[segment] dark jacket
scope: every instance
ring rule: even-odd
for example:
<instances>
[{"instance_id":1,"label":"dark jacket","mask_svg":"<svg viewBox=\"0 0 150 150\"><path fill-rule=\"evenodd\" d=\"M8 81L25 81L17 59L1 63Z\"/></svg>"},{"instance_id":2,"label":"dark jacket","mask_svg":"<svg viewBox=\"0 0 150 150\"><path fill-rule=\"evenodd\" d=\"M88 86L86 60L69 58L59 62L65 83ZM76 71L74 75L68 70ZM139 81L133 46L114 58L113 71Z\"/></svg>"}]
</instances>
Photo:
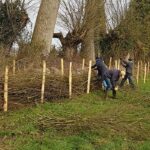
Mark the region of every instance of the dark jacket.
<instances>
[{"instance_id":1,"label":"dark jacket","mask_svg":"<svg viewBox=\"0 0 150 150\"><path fill-rule=\"evenodd\" d=\"M108 74L108 69L106 65L102 59L98 58L97 60L96 58L96 62L92 67L92 68L96 68L98 71L98 75L101 76L102 81L106 79L104 78L107 78Z\"/></svg>"},{"instance_id":2,"label":"dark jacket","mask_svg":"<svg viewBox=\"0 0 150 150\"><path fill-rule=\"evenodd\" d=\"M133 65L133 61L130 61L122 60L122 63L121 63L124 68L125 66L126 72L127 73L132 75Z\"/></svg>"},{"instance_id":3,"label":"dark jacket","mask_svg":"<svg viewBox=\"0 0 150 150\"><path fill-rule=\"evenodd\" d=\"M109 76L108 77L110 80L113 88L115 88L116 85L118 80L119 80L120 76L120 70L114 69L113 70L109 70L108 73Z\"/></svg>"}]
</instances>

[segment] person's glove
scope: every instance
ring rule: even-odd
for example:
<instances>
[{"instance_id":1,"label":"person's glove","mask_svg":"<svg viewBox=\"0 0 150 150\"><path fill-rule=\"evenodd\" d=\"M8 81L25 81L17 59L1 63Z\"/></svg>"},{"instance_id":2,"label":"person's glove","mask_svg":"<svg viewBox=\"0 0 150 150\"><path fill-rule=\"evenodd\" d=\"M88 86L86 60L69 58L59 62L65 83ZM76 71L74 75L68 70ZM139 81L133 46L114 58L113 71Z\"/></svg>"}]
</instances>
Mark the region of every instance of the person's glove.
<instances>
[{"instance_id":1,"label":"person's glove","mask_svg":"<svg viewBox=\"0 0 150 150\"><path fill-rule=\"evenodd\" d=\"M118 86L116 86L115 89L115 91L118 91Z\"/></svg>"}]
</instances>

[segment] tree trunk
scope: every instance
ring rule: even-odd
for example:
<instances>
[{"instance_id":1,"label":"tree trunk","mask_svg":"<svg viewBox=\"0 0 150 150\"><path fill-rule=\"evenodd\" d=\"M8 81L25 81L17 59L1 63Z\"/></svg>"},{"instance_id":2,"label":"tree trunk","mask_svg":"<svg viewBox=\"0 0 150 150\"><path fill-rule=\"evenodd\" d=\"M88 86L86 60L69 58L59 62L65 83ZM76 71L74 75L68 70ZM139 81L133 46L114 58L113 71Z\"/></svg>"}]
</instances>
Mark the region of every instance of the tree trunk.
<instances>
[{"instance_id":1,"label":"tree trunk","mask_svg":"<svg viewBox=\"0 0 150 150\"><path fill-rule=\"evenodd\" d=\"M90 60L94 61L95 59L95 52L94 37L95 25L96 9L95 11L96 0L91 0L87 1L87 7L85 9L86 18L85 16L86 27L84 27L88 30L87 31L85 38L83 39L82 54L83 56L87 61ZM93 8L92 10L91 8L92 6ZM89 10L90 7L90 11Z\"/></svg>"},{"instance_id":2,"label":"tree trunk","mask_svg":"<svg viewBox=\"0 0 150 150\"><path fill-rule=\"evenodd\" d=\"M72 61L72 60L75 55L76 49L75 48L66 46L64 49L64 55L65 59L70 60L68 61Z\"/></svg>"},{"instance_id":3,"label":"tree trunk","mask_svg":"<svg viewBox=\"0 0 150 150\"><path fill-rule=\"evenodd\" d=\"M94 61L95 59L95 53L94 38L94 29L90 29L88 32L83 44L82 54L84 58L88 61L90 60Z\"/></svg>"},{"instance_id":4,"label":"tree trunk","mask_svg":"<svg viewBox=\"0 0 150 150\"><path fill-rule=\"evenodd\" d=\"M66 36L67 37L63 37L62 33L54 33L53 38L58 38L60 41L62 45L62 47L64 54L64 58L70 61L72 61L73 58L78 57L78 49L77 51L78 44L80 44L82 40L81 41L80 37L76 37L75 39L75 35L74 37L69 31Z\"/></svg>"},{"instance_id":5,"label":"tree trunk","mask_svg":"<svg viewBox=\"0 0 150 150\"><path fill-rule=\"evenodd\" d=\"M105 1L103 0L96 0L96 7L97 5L96 10L96 18L95 22L94 26L95 24L94 39L95 45L96 55L99 56L101 54L100 41L104 34L106 34L106 23L105 8Z\"/></svg>"},{"instance_id":6,"label":"tree trunk","mask_svg":"<svg viewBox=\"0 0 150 150\"><path fill-rule=\"evenodd\" d=\"M35 27L32 39L32 45L36 45L37 44L38 46L42 46L43 53L44 55L48 55L50 51L52 38L53 36L54 29L56 22L57 15L60 2L60 0L42 0L41 3Z\"/></svg>"}]
</instances>

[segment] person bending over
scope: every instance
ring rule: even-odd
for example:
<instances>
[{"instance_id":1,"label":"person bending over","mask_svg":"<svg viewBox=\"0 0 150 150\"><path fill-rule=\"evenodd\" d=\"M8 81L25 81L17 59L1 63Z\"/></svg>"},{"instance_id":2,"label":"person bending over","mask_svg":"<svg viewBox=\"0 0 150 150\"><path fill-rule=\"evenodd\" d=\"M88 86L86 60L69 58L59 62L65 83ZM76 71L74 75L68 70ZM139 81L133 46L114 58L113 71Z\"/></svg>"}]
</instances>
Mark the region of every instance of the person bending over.
<instances>
[{"instance_id":1,"label":"person bending over","mask_svg":"<svg viewBox=\"0 0 150 150\"><path fill-rule=\"evenodd\" d=\"M117 70L119 69L111 69L113 70L109 70L108 74L109 74L110 81L112 86L112 93L114 100L116 98L117 90L118 90L118 86L117 85L120 78L124 78L125 74L125 72L123 71Z\"/></svg>"}]
</instances>

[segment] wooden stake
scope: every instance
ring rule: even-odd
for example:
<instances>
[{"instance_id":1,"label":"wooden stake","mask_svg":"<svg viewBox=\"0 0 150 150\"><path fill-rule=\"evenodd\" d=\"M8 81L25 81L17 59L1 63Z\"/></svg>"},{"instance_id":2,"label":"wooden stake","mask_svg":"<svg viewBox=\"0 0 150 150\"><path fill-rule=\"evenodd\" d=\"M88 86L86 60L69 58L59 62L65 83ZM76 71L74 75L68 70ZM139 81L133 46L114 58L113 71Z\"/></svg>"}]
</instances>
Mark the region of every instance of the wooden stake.
<instances>
[{"instance_id":1,"label":"wooden stake","mask_svg":"<svg viewBox=\"0 0 150 150\"><path fill-rule=\"evenodd\" d=\"M145 62L144 73L144 83L146 83L147 70L147 64Z\"/></svg>"},{"instance_id":2,"label":"wooden stake","mask_svg":"<svg viewBox=\"0 0 150 150\"><path fill-rule=\"evenodd\" d=\"M137 72L136 78L137 80L137 85L139 82L139 76L140 64L138 60Z\"/></svg>"},{"instance_id":3,"label":"wooden stake","mask_svg":"<svg viewBox=\"0 0 150 150\"><path fill-rule=\"evenodd\" d=\"M125 59L127 62L130 57L130 54L128 53Z\"/></svg>"},{"instance_id":4,"label":"wooden stake","mask_svg":"<svg viewBox=\"0 0 150 150\"><path fill-rule=\"evenodd\" d=\"M62 57L61 62L61 75L64 76L64 61Z\"/></svg>"},{"instance_id":5,"label":"wooden stake","mask_svg":"<svg viewBox=\"0 0 150 150\"><path fill-rule=\"evenodd\" d=\"M72 62L70 62L69 71L69 98L72 98Z\"/></svg>"},{"instance_id":6,"label":"wooden stake","mask_svg":"<svg viewBox=\"0 0 150 150\"><path fill-rule=\"evenodd\" d=\"M92 61L89 61L89 66L88 79L87 89L87 93L88 95L90 91L90 87L91 77L91 71Z\"/></svg>"},{"instance_id":7,"label":"wooden stake","mask_svg":"<svg viewBox=\"0 0 150 150\"><path fill-rule=\"evenodd\" d=\"M115 68L116 70L118 65L117 60L115 60Z\"/></svg>"},{"instance_id":8,"label":"wooden stake","mask_svg":"<svg viewBox=\"0 0 150 150\"><path fill-rule=\"evenodd\" d=\"M8 110L8 66L6 66L5 69L5 75L4 88L4 104L3 109L4 107L4 112L7 112Z\"/></svg>"},{"instance_id":9,"label":"wooden stake","mask_svg":"<svg viewBox=\"0 0 150 150\"><path fill-rule=\"evenodd\" d=\"M82 66L82 70L86 69L85 68L85 59L83 57Z\"/></svg>"},{"instance_id":10,"label":"wooden stake","mask_svg":"<svg viewBox=\"0 0 150 150\"><path fill-rule=\"evenodd\" d=\"M43 64L43 72L42 81L41 94L41 103L44 103L44 98L45 86L46 72L46 61L44 59Z\"/></svg>"},{"instance_id":11,"label":"wooden stake","mask_svg":"<svg viewBox=\"0 0 150 150\"><path fill-rule=\"evenodd\" d=\"M16 60L14 58L13 63L13 75L15 75L16 69Z\"/></svg>"},{"instance_id":12,"label":"wooden stake","mask_svg":"<svg viewBox=\"0 0 150 150\"><path fill-rule=\"evenodd\" d=\"M147 73L148 74L149 74L150 68L150 63L148 61Z\"/></svg>"},{"instance_id":13,"label":"wooden stake","mask_svg":"<svg viewBox=\"0 0 150 150\"><path fill-rule=\"evenodd\" d=\"M120 59L118 59L118 65L117 69L120 70Z\"/></svg>"},{"instance_id":14,"label":"wooden stake","mask_svg":"<svg viewBox=\"0 0 150 150\"><path fill-rule=\"evenodd\" d=\"M140 68L141 72L141 77L143 77L143 64L142 59L140 63L141 63L140 66L141 64Z\"/></svg>"},{"instance_id":15,"label":"wooden stake","mask_svg":"<svg viewBox=\"0 0 150 150\"><path fill-rule=\"evenodd\" d=\"M112 57L110 57L109 64L109 69L111 69L112 65Z\"/></svg>"}]
</instances>

